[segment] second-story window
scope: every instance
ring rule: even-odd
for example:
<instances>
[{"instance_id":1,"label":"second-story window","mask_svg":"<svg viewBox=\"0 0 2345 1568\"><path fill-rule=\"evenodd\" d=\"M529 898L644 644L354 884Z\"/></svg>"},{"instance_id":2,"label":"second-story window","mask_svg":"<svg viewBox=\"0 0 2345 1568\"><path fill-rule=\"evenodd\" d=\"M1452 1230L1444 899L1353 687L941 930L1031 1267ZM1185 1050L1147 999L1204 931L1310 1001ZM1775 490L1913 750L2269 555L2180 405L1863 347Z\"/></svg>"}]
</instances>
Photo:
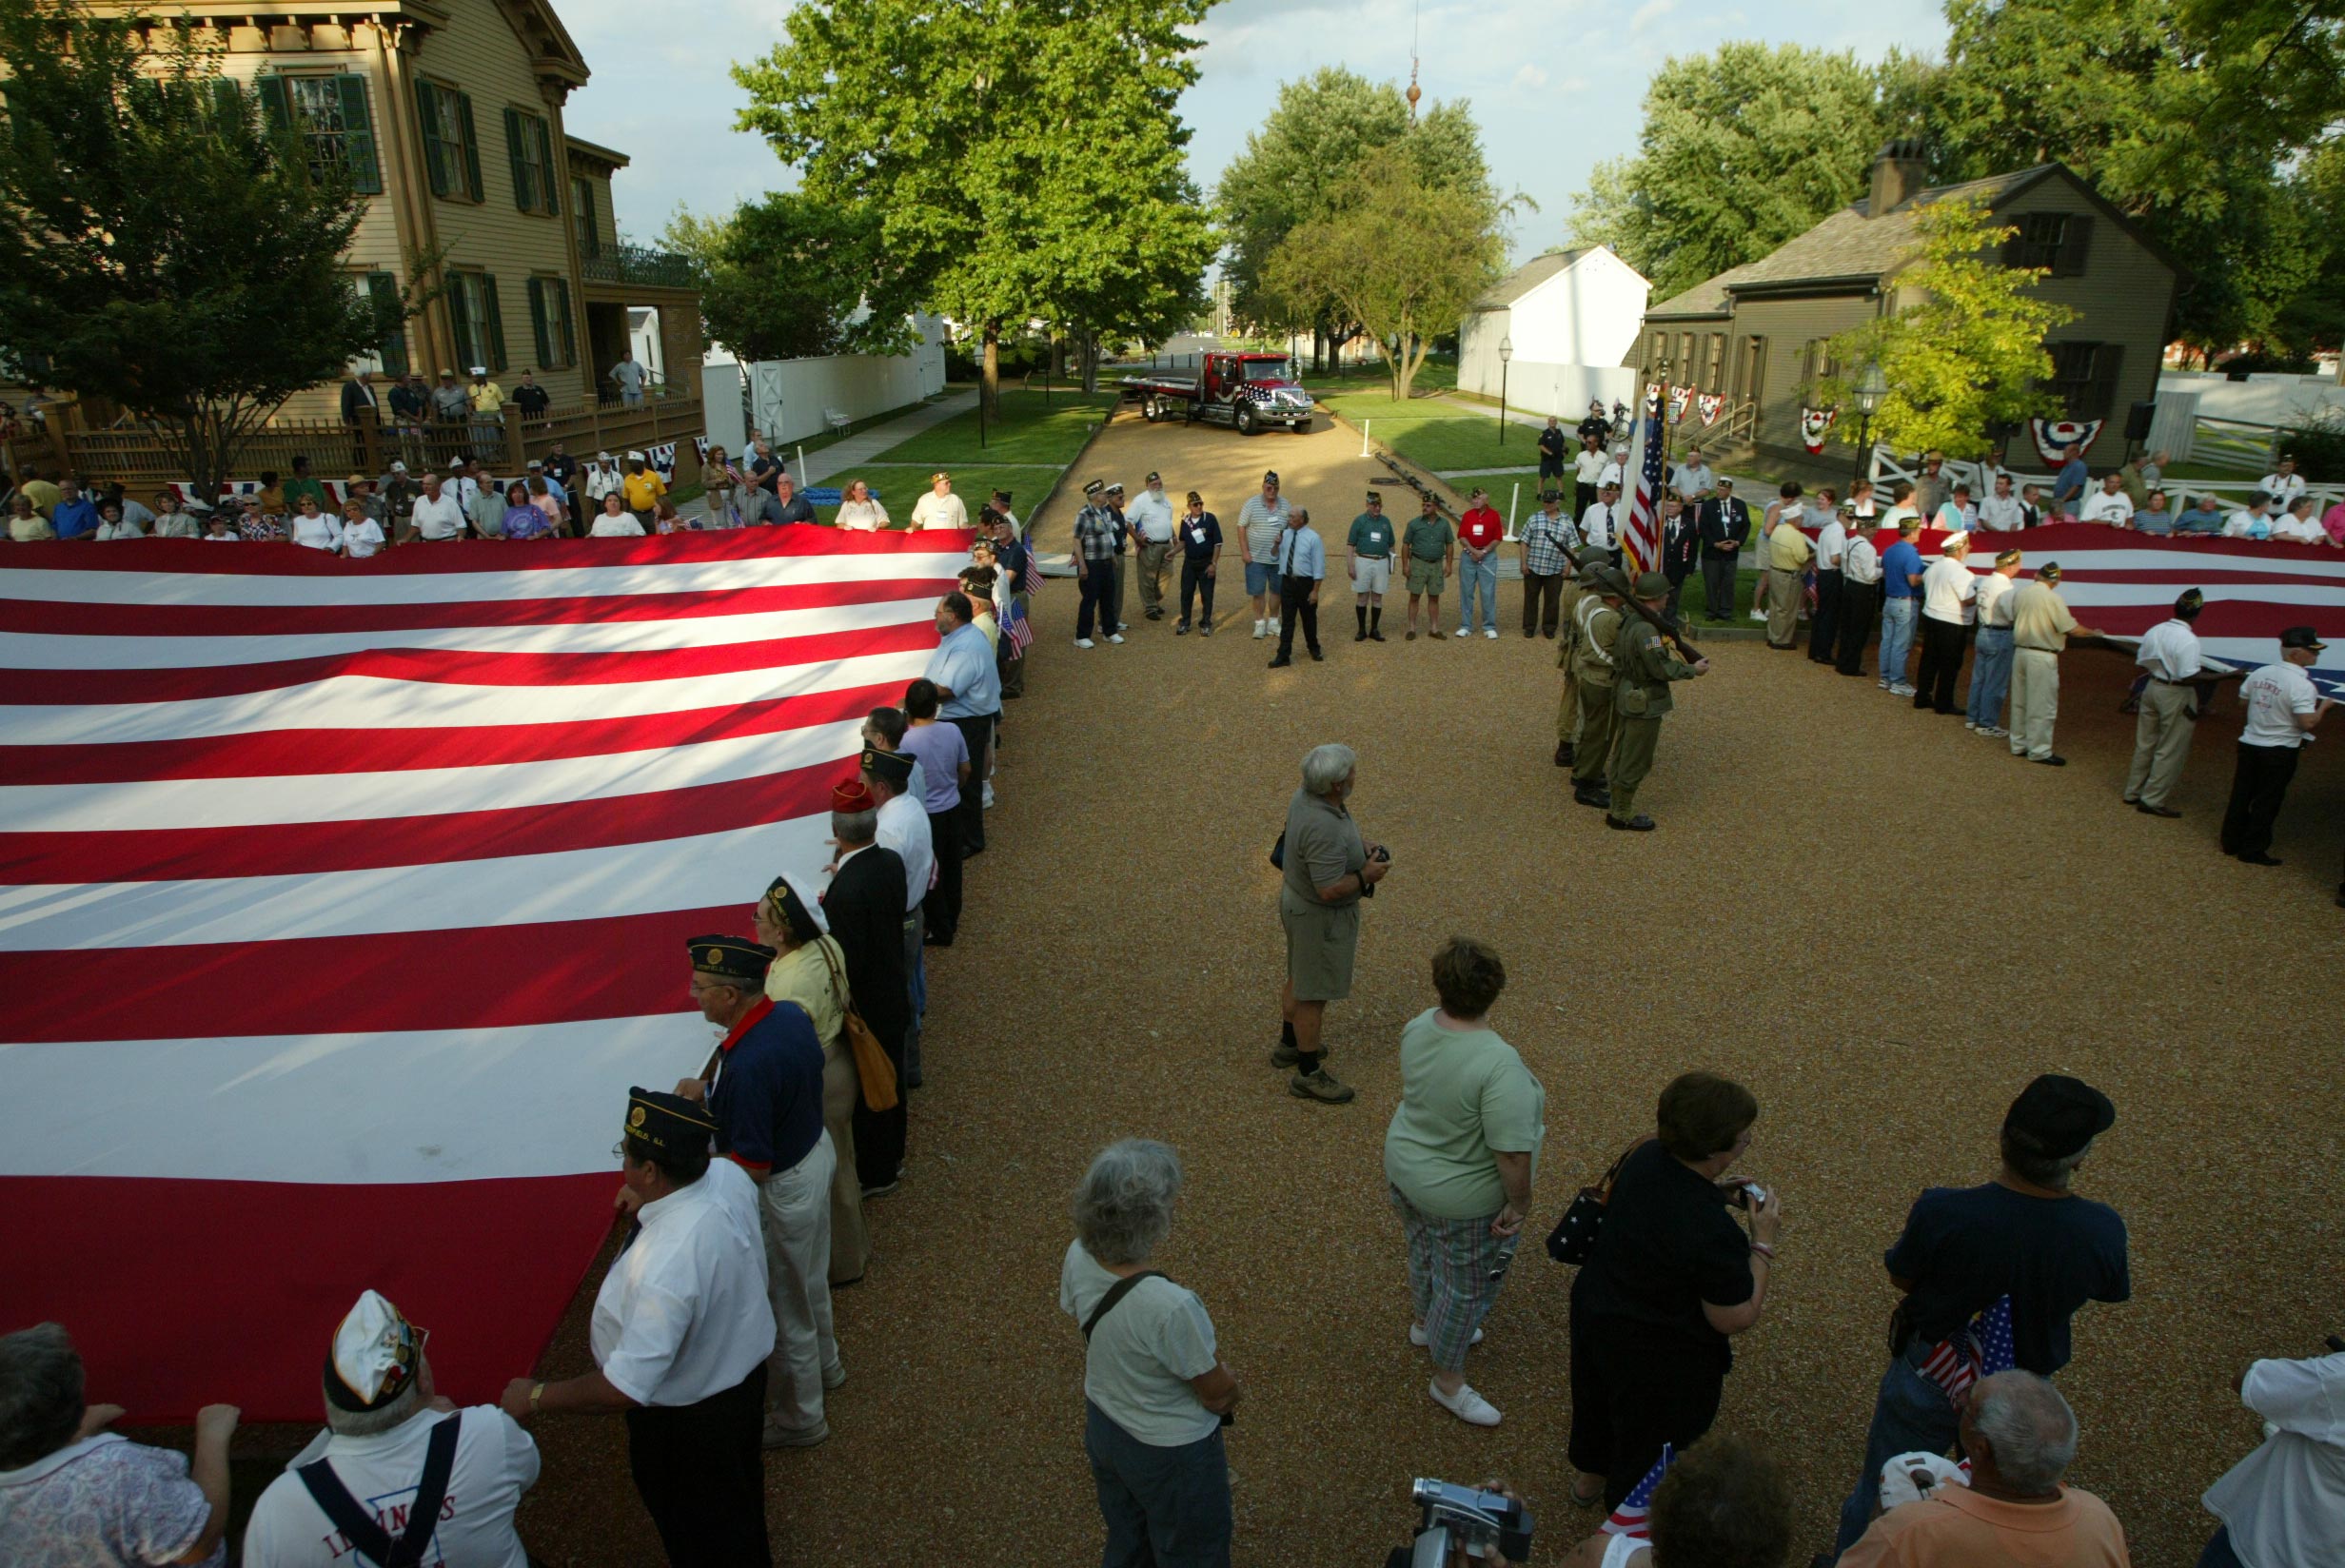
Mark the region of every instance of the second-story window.
<instances>
[{"instance_id":1,"label":"second-story window","mask_svg":"<svg viewBox=\"0 0 2345 1568\"><path fill-rule=\"evenodd\" d=\"M578 232L579 252L581 258L599 257L602 249L592 184L586 177L574 175L571 179L571 203Z\"/></svg>"},{"instance_id":2,"label":"second-story window","mask_svg":"<svg viewBox=\"0 0 2345 1568\"><path fill-rule=\"evenodd\" d=\"M328 75L268 75L258 78L254 84L270 129L294 133L307 156L312 171L322 176L336 168L345 172L354 189L367 194L382 193L384 186L365 77L354 73Z\"/></svg>"},{"instance_id":3,"label":"second-story window","mask_svg":"<svg viewBox=\"0 0 2345 1568\"><path fill-rule=\"evenodd\" d=\"M520 210L553 215L559 213L558 183L548 123L543 117L507 108L504 118L516 206Z\"/></svg>"},{"instance_id":4,"label":"second-story window","mask_svg":"<svg viewBox=\"0 0 2345 1568\"><path fill-rule=\"evenodd\" d=\"M435 196L478 202L483 199L479 147L470 95L419 78L417 91L428 182Z\"/></svg>"}]
</instances>

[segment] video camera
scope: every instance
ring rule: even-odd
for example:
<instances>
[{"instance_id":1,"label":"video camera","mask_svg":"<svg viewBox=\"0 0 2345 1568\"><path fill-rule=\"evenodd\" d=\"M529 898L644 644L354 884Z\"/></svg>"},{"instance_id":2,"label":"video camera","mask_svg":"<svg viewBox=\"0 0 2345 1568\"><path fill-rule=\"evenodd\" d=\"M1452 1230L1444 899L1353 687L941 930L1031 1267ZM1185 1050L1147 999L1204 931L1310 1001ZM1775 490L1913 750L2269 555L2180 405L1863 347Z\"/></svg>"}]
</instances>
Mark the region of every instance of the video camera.
<instances>
[{"instance_id":1,"label":"video camera","mask_svg":"<svg viewBox=\"0 0 2345 1568\"><path fill-rule=\"evenodd\" d=\"M1394 1549L1387 1568L1448 1568L1453 1551L1462 1548L1468 1557L1487 1558L1492 1546L1510 1562L1523 1563L1529 1558L1534 1521L1526 1505L1500 1493L1454 1485L1440 1480L1419 1478L1412 1484L1412 1499L1421 1509L1421 1521L1410 1547Z\"/></svg>"}]
</instances>

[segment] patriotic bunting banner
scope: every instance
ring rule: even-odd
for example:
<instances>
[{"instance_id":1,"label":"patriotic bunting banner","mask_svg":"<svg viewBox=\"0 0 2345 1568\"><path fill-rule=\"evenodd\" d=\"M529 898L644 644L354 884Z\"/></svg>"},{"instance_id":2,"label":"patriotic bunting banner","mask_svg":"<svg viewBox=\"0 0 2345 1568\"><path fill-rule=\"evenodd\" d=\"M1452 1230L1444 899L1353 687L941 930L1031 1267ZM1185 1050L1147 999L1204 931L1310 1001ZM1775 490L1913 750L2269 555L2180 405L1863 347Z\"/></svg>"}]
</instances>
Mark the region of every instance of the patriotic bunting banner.
<instances>
[{"instance_id":1,"label":"patriotic bunting banner","mask_svg":"<svg viewBox=\"0 0 2345 1568\"><path fill-rule=\"evenodd\" d=\"M1670 388L1668 421L1673 424L1682 422L1697 389L1689 385Z\"/></svg>"},{"instance_id":2,"label":"patriotic bunting banner","mask_svg":"<svg viewBox=\"0 0 2345 1568\"><path fill-rule=\"evenodd\" d=\"M2048 421L2038 419L2030 421L2030 431L2041 461L2057 469L2065 460L2065 448L2071 444L2079 445L2082 453L2089 454L2106 421L2101 420L2084 421Z\"/></svg>"},{"instance_id":3,"label":"patriotic bunting banner","mask_svg":"<svg viewBox=\"0 0 2345 1568\"><path fill-rule=\"evenodd\" d=\"M694 443L698 459L705 465L711 443L706 436L694 437Z\"/></svg>"},{"instance_id":4,"label":"patriotic bunting banner","mask_svg":"<svg viewBox=\"0 0 2345 1568\"><path fill-rule=\"evenodd\" d=\"M750 929L750 905L775 873L823 867L831 787L851 773L864 715L920 674L936 643L932 608L969 556L968 531L856 533L787 527L649 539L405 547L355 562L288 545L164 540L12 546L0 582L0 1101L13 1111L0 1162L12 1266L0 1270L0 1324L69 1323L99 1386L138 1422L177 1421L228 1393L253 1421L317 1421L319 1349L360 1289L372 1285L438 1333L431 1347L443 1390L463 1404L490 1400L544 1347L611 1224L617 1138L629 1085L665 1086L701 1065L711 1035L686 998L685 938Z\"/></svg>"},{"instance_id":5,"label":"patriotic bunting banner","mask_svg":"<svg viewBox=\"0 0 2345 1568\"><path fill-rule=\"evenodd\" d=\"M1826 436L1837 421L1837 407L1814 408L1803 406L1800 412L1800 426L1803 444L1810 455L1820 455L1824 449Z\"/></svg>"},{"instance_id":6,"label":"patriotic bunting banner","mask_svg":"<svg viewBox=\"0 0 2345 1568\"><path fill-rule=\"evenodd\" d=\"M1660 382L1648 384L1645 392L1645 408L1647 415L1656 415L1661 411L1665 389Z\"/></svg>"},{"instance_id":7,"label":"patriotic bunting banner","mask_svg":"<svg viewBox=\"0 0 2345 1568\"><path fill-rule=\"evenodd\" d=\"M1705 394L1698 396L1697 406L1701 423L1705 427L1715 424L1724 405L1725 400L1723 394Z\"/></svg>"},{"instance_id":8,"label":"patriotic bunting banner","mask_svg":"<svg viewBox=\"0 0 2345 1568\"><path fill-rule=\"evenodd\" d=\"M660 476L663 481L672 484L675 479L675 470L678 443L671 441L645 449L646 465Z\"/></svg>"}]
</instances>

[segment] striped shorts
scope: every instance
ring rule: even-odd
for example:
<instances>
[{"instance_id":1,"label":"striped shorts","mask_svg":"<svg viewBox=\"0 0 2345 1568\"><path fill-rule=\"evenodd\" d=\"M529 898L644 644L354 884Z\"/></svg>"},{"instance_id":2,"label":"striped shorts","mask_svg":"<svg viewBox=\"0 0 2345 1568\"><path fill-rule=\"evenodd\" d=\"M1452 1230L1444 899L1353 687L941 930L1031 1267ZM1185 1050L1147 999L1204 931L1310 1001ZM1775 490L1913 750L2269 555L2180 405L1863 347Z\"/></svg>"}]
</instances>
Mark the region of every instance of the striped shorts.
<instances>
[{"instance_id":1,"label":"striped shorts","mask_svg":"<svg viewBox=\"0 0 2345 1568\"><path fill-rule=\"evenodd\" d=\"M1466 1219L1431 1217L1415 1207L1396 1186L1389 1186L1389 1199L1404 1224L1408 1244L1408 1268L1414 1313L1424 1324L1433 1363L1441 1371L1462 1372L1468 1347L1492 1307L1515 1248L1515 1241L1491 1235L1493 1214Z\"/></svg>"}]
</instances>

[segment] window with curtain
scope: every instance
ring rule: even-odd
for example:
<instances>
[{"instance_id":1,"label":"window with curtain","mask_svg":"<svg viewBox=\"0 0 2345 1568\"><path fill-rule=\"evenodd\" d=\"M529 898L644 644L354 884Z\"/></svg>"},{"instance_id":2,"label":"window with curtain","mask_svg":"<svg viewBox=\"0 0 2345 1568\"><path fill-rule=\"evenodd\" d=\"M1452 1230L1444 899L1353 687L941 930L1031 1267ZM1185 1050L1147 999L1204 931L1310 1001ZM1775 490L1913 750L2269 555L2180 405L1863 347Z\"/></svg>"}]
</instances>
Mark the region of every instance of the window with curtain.
<instances>
[{"instance_id":1,"label":"window with curtain","mask_svg":"<svg viewBox=\"0 0 2345 1568\"><path fill-rule=\"evenodd\" d=\"M543 117L510 108L503 111L516 206L519 210L554 215L559 214L558 184L548 122Z\"/></svg>"},{"instance_id":2,"label":"window with curtain","mask_svg":"<svg viewBox=\"0 0 2345 1568\"><path fill-rule=\"evenodd\" d=\"M544 369L565 369L576 363L575 335L568 285L562 278L549 276L533 276L526 283L538 364Z\"/></svg>"},{"instance_id":3,"label":"window with curtain","mask_svg":"<svg viewBox=\"0 0 2345 1568\"><path fill-rule=\"evenodd\" d=\"M504 372L508 363L496 281L492 275L477 272L452 272L448 274L447 303L461 363L456 368L460 375L467 373L471 365L484 365L492 372Z\"/></svg>"},{"instance_id":4,"label":"window with curtain","mask_svg":"<svg viewBox=\"0 0 2345 1568\"><path fill-rule=\"evenodd\" d=\"M571 179L571 206L577 226L579 252L581 258L599 257L602 251L596 209L593 182L586 177L574 175Z\"/></svg>"},{"instance_id":5,"label":"window with curtain","mask_svg":"<svg viewBox=\"0 0 2345 1568\"><path fill-rule=\"evenodd\" d=\"M271 130L292 132L303 147L313 171L322 177L332 170L343 170L355 189L371 195L384 190L365 76L353 73L327 75L266 75L253 83Z\"/></svg>"},{"instance_id":6,"label":"window with curtain","mask_svg":"<svg viewBox=\"0 0 2345 1568\"><path fill-rule=\"evenodd\" d=\"M480 203L484 197L472 102L468 94L419 78L417 91L428 182L435 196Z\"/></svg>"},{"instance_id":7,"label":"window with curtain","mask_svg":"<svg viewBox=\"0 0 2345 1568\"><path fill-rule=\"evenodd\" d=\"M409 361L405 329L404 323L391 329L375 350L355 358L353 363L363 373L403 377L408 372ZM377 271L354 277L351 284L361 295L381 308L395 309L400 304L401 292L396 277L388 272Z\"/></svg>"}]
</instances>

